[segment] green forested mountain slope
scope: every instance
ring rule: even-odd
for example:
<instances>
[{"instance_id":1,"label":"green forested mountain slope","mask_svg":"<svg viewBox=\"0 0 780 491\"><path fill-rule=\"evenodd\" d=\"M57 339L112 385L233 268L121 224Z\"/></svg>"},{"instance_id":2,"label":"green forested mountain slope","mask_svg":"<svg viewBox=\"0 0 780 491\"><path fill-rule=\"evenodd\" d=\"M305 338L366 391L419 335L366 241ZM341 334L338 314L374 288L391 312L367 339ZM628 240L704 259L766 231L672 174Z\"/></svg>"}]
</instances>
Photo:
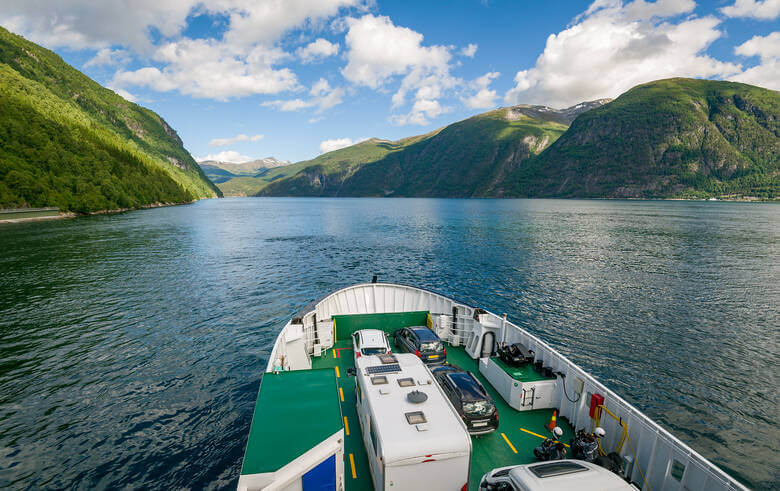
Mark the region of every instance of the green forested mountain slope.
<instances>
[{"instance_id":1,"label":"green forested mountain slope","mask_svg":"<svg viewBox=\"0 0 780 491\"><path fill-rule=\"evenodd\" d=\"M37 206L57 206L64 210L82 212L135 207L155 203L184 202L199 198L216 196L221 193L205 176L187 151L176 133L155 113L130 102L96 83L66 63L57 55L0 28L0 207Z\"/></svg>"},{"instance_id":2,"label":"green forested mountain slope","mask_svg":"<svg viewBox=\"0 0 780 491\"><path fill-rule=\"evenodd\" d=\"M511 174L504 184L504 192L516 196L653 198L674 197L743 197L778 198L780 192L780 93L740 83L677 78L657 81L635 87L609 104L583 114L576 119L566 133L537 158Z\"/></svg>"},{"instance_id":3,"label":"green forested mountain slope","mask_svg":"<svg viewBox=\"0 0 780 491\"><path fill-rule=\"evenodd\" d=\"M310 161L298 163L300 170L265 185L259 193L262 195L349 196L445 196L452 197L485 196L494 194L497 186L525 160L539 153L564 132L570 119L591 106L558 111L538 106L518 106L491 111L450 125L428 134L393 142L374 139L349 147L322 155Z\"/></svg>"},{"instance_id":4,"label":"green forested mountain slope","mask_svg":"<svg viewBox=\"0 0 780 491\"><path fill-rule=\"evenodd\" d=\"M614 101L594 101L558 111L538 106L518 106L496 110L448 126L430 134L396 142L372 140L293 165L270 179L243 182L248 190L258 189L260 195L350 196L442 196L652 198L739 197L780 198L780 96L778 92L738 83L677 78L653 82L633 88Z\"/></svg>"}]
</instances>

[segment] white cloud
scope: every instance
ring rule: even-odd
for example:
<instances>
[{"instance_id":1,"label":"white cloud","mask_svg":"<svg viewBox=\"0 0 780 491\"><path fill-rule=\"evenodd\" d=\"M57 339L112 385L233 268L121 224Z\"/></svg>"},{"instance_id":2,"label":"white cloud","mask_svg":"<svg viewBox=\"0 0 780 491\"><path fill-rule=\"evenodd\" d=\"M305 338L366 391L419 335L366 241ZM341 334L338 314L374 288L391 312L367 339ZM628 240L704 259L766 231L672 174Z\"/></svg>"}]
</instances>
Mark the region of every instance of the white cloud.
<instances>
[{"instance_id":1,"label":"white cloud","mask_svg":"<svg viewBox=\"0 0 780 491\"><path fill-rule=\"evenodd\" d=\"M323 38L319 38L304 47L299 48L296 53L303 63L309 63L338 54L339 50L339 45L335 43L332 43Z\"/></svg>"},{"instance_id":2,"label":"white cloud","mask_svg":"<svg viewBox=\"0 0 780 491\"><path fill-rule=\"evenodd\" d=\"M199 162L210 160L219 161L221 162L236 163L238 164L256 160L251 157L243 155L236 151L232 150L227 150L214 154L210 154L204 157L200 157L196 159Z\"/></svg>"},{"instance_id":3,"label":"white cloud","mask_svg":"<svg viewBox=\"0 0 780 491\"><path fill-rule=\"evenodd\" d=\"M465 47L461 49L460 54L467 57L472 58L473 58L478 48L478 44L470 43Z\"/></svg>"},{"instance_id":4,"label":"white cloud","mask_svg":"<svg viewBox=\"0 0 780 491\"><path fill-rule=\"evenodd\" d=\"M780 58L780 31L776 31L766 36L755 36L749 40L735 48L735 53L744 56L759 56L762 61L767 61L776 58ZM778 78L780 78L780 73L778 73Z\"/></svg>"},{"instance_id":5,"label":"white cloud","mask_svg":"<svg viewBox=\"0 0 780 491\"><path fill-rule=\"evenodd\" d=\"M362 0L180 0L175 1L133 0L131 9L125 0L70 0L66 2L59 0L4 0L0 15L0 24L34 41L49 47L65 47L73 49L101 49L121 47L132 49L139 59L150 59L153 63L134 71L119 70L110 84L120 90L135 86L148 87L157 91L175 91L195 97L222 100L256 94L273 94L298 88L297 76L289 69L274 67L281 61L289 57L276 46L285 33L296 27L314 27L338 14L341 9L359 4ZM221 38L193 39L182 37L190 15L224 15L228 20L227 27ZM109 52L105 52L94 63L102 62Z\"/></svg>"},{"instance_id":6,"label":"white cloud","mask_svg":"<svg viewBox=\"0 0 780 491\"><path fill-rule=\"evenodd\" d=\"M310 91L311 98L307 100L299 98L288 100L274 100L263 102L261 106L270 107L274 107L282 111L288 112L311 108L316 108L316 113L320 113L341 103L345 94L345 89L338 87L332 88L326 79L320 78L312 87Z\"/></svg>"},{"instance_id":7,"label":"white cloud","mask_svg":"<svg viewBox=\"0 0 780 491\"><path fill-rule=\"evenodd\" d=\"M113 91L120 96L129 101L134 103L138 100L136 96L125 90L117 88L110 87L106 87Z\"/></svg>"},{"instance_id":8,"label":"white cloud","mask_svg":"<svg viewBox=\"0 0 780 491\"><path fill-rule=\"evenodd\" d=\"M746 17L764 20L775 20L780 14L780 0L765 0L761 1L751 0L736 0L734 4L720 9L721 13L728 17Z\"/></svg>"},{"instance_id":9,"label":"white cloud","mask_svg":"<svg viewBox=\"0 0 780 491\"><path fill-rule=\"evenodd\" d=\"M201 0L182 0L174 2L154 0L139 0L131 7L123 0L71 0L66 2L59 0L3 0L3 7L0 13L0 24L40 44L50 47L66 47L74 49L92 48L96 49L119 45L131 47L138 52L147 52L152 46L149 36L149 29L154 28L161 36L168 37L178 35L186 25L187 16Z\"/></svg>"},{"instance_id":10,"label":"white cloud","mask_svg":"<svg viewBox=\"0 0 780 491\"><path fill-rule=\"evenodd\" d=\"M624 5L618 0L597 0L565 30L549 36L544 51L538 58L534 67L519 71L515 77L516 85L504 96L507 103L533 103L565 108L582 101L608 97L616 97L633 86L653 80L676 76L689 77L725 78L740 72L740 65L722 62L703 54L707 47L722 35L718 28L720 21L713 17L675 19L680 15L690 13L696 5L690 0L658 0L655 4L638 0Z\"/></svg>"},{"instance_id":11,"label":"white cloud","mask_svg":"<svg viewBox=\"0 0 780 491\"><path fill-rule=\"evenodd\" d=\"M496 102L497 94L495 90L490 90L489 87L492 81L501 74L498 72L489 72L474 80L470 85L475 91L475 93L469 97L462 100L467 107L474 109L482 109L496 107Z\"/></svg>"},{"instance_id":12,"label":"white cloud","mask_svg":"<svg viewBox=\"0 0 780 491\"><path fill-rule=\"evenodd\" d=\"M749 40L735 48L735 53L747 57L758 56L760 60L760 64L746 70L738 75L731 77L732 80L759 86L775 90L780 90L780 32L774 32L766 36L755 36Z\"/></svg>"},{"instance_id":13,"label":"white cloud","mask_svg":"<svg viewBox=\"0 0 780 491\"><path fill-rule=\"evenodd\" d=\"M256 94L271 94L298 88L297 76L288 68L276 69L272 67L286 56L281 50L260 45L247 50L215 40L201 39L185 39L164 44L158 47L152 57L163 66L162 70L156 67L146 67L133 71L117 71L111 84L118 87L137 86L145 86L161 92L176 90L184 94L199 98L211 98L220 100Z\"/></svg>"},{"instance_id":14,"label":"white cloud","mask_svg":"<svg viewBox=\"0 0 780 491\"><path fill-rule=\"evenodd\" d=\"M394 25L390 18L368 14L358 19L354 18L347 19L348 31L345 37L348 63L341 72L348 81L375 89L381 89L397 76L402 77L401 85L392 98L394 108L405 105L407 94L413 91L414 105L407 115L395 115L390 119L397 124L428 124L427 118L440 114L444 111L437 99L443 96L443 92L456 86L460 81L451 75L451 48L437 45L423 46L423 35L408 28Z\"/></svg>"},{"instance_id":15,"label":"white cloud","mask_svg":"<svg viewBox=\"0 0 780 491\"><path fill-rule=\"evenodd\" d=\"M96 66L108 66L121 65L127 63L130 59L129 53L125 50L119 49L114 50L110 48L102 48L96 53L94 57L87 61L83 66L85 68Z\"/></svg>"},{"instance_id":16,"label":"white cloud","mask_svg":"<svg viewBox=\"0 0 780 491\"><path fill-rule=\"evenodd\" d=\"M423 35L408 28L395 26L389 17L368 14L358 19L348 19L349 29L346 36L348 63L342 73L348 81L377 89L390 77L396 75L403 75L420 68L437 69L445 69L451 57L448 47L442 46L422 47Z\"/></svg>"},{"instance_id":17,"label":"white cloud","mask_svg":"<svg viewBox=\"0 0 780 491\"><path fill-rule=\"evenodd\" d=\"M320 153L325 153L329 152L350 146L358 142L354 142L349 138L340 138L336 139L333 139L322 141L319 146Z\"/></svg>"},{"instance_id":18,"label":"white cloud","mask_svg":"<svg viewBox=\"0 0 780 491\"><path fill-rule=\"evenodd\" d=\"M227 138L217 138L210 140L209 145L214 146L226 146L231 145L238 142L242 142L246 141L255 142L262 140L265 136L262 134L258 134L251 136L244 134L239 134L235 136Z\"/></svg>"}]
</instances>

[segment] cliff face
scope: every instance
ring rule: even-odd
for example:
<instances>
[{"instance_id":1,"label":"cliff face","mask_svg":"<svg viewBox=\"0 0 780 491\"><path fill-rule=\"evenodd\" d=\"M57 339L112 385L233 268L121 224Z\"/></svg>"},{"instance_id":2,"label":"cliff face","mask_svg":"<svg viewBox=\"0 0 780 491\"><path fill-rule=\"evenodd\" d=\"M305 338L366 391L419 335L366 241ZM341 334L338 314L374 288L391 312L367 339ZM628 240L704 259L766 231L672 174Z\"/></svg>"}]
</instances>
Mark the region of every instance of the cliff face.
<instances>
[{"instance_id":1,"label":"cliff face","mask_svg":"<svg viewBox=\"0 0 780 491\"><path fill-rule=\"evenodd\" d=\"M0 207L37 206L57 206L64 210L83 212L136 207L155 203L184 202L203 197L214 197L222 194L205 176L190 154L185 150L177 133L158 114L126 100L88 78L52 52L0 28Z\"/></svg>"}]
</instances>

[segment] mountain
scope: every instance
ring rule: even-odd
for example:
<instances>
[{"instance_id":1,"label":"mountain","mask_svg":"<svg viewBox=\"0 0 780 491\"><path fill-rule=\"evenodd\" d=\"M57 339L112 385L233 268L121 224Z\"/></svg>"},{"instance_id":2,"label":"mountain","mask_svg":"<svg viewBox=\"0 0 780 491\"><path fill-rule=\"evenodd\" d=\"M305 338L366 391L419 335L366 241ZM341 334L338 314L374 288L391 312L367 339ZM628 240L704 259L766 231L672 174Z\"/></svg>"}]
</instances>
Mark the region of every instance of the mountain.
<instances>
[{"instance_id":1,"label":"mountain","mask_svg":"<svg viewBox=\"0 0 780 491\"><path fill-rule=\"evenodd\" d=\"M222 194L209 180L184 147L178 135L160 116L147 109L127 101L112 91L101 86L65 62L54 53L0 28L0 207L57 206L61 209L82 212L137 207L157 203L179 203Z\"/></svg>"},{"instance_id":2,"label":"mountain","mask_svg":"<svg viewBox=\"0 0 780 491\"><path fill-rule=\"evenodd\" d=\"M395 142L372 140L291 165L273 178L242 182L246 190L257 190L258 195L329 196L540 197L629 198L780 198L780 93L740 83L677 78L657 81L632 88L615 100L590 101L562 110L541 106L520 105L484 113L421 136Z\"/></svg>"},{"instance_id":3,"label":"mountain","mask_svg":"<svg viewBox=\"0 0 780 491\"><path fill-rule=\"evenodd\" d=\"M396 141L373 139L290 166L285 175L265 180L257 186L259 195L334 196L445 196L452 197L487 196L526 160L538 154L565 132L570 121L582 112L609 102L604 100L585 103L562 110L541 106L522 105L494 110L450 125L427 134Z\"/></svg>"},{"instance_id":4,"label":"mountain","mask_svg":"<svg viewBox=\"0 0 780 491\"><path fill-rule=\"evenodd\" d=\"M507 195L543 197L685 198L708 197L743 197L780 198L780 96L778 92L740 83L674 78L640 85L628 91L611 103L584 113L575 119L569 129L543 153L521 168L515 170L496 191Z\"/></svg>"},{"instance_id":5,"label":"mountain","mask_svg":"<svg viewBox=\"0 0 780 491\"><path fill-rule=\"evenodd\" d=\"M210 160L197 161L199 165L209 179L217 185L232 178L246 176L252 177L261 175L274 168L290 165L290 161L282 161L272 157L265 158L238 164L230 162L225 162Z\"/></svg>"}]
</instances>

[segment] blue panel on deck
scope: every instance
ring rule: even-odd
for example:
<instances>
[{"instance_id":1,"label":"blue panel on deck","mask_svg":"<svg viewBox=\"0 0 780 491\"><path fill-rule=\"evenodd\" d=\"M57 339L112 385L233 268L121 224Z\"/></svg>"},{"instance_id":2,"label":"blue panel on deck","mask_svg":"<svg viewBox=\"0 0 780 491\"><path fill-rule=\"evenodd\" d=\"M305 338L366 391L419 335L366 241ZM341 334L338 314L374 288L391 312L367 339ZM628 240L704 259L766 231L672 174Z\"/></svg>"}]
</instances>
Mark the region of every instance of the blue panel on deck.
<instances>
[{"instance_id":1,"label":"blue panel on deck","mask_svg":"<svg viewBox=\"0 0 780 491\"><path fill-rule=\"evenodd\" d=\"M331 490L335 491L336 487L336 467L335 454L327 459L302 476L303 491L318 491Z\"/></svg>"}]
</instances>

